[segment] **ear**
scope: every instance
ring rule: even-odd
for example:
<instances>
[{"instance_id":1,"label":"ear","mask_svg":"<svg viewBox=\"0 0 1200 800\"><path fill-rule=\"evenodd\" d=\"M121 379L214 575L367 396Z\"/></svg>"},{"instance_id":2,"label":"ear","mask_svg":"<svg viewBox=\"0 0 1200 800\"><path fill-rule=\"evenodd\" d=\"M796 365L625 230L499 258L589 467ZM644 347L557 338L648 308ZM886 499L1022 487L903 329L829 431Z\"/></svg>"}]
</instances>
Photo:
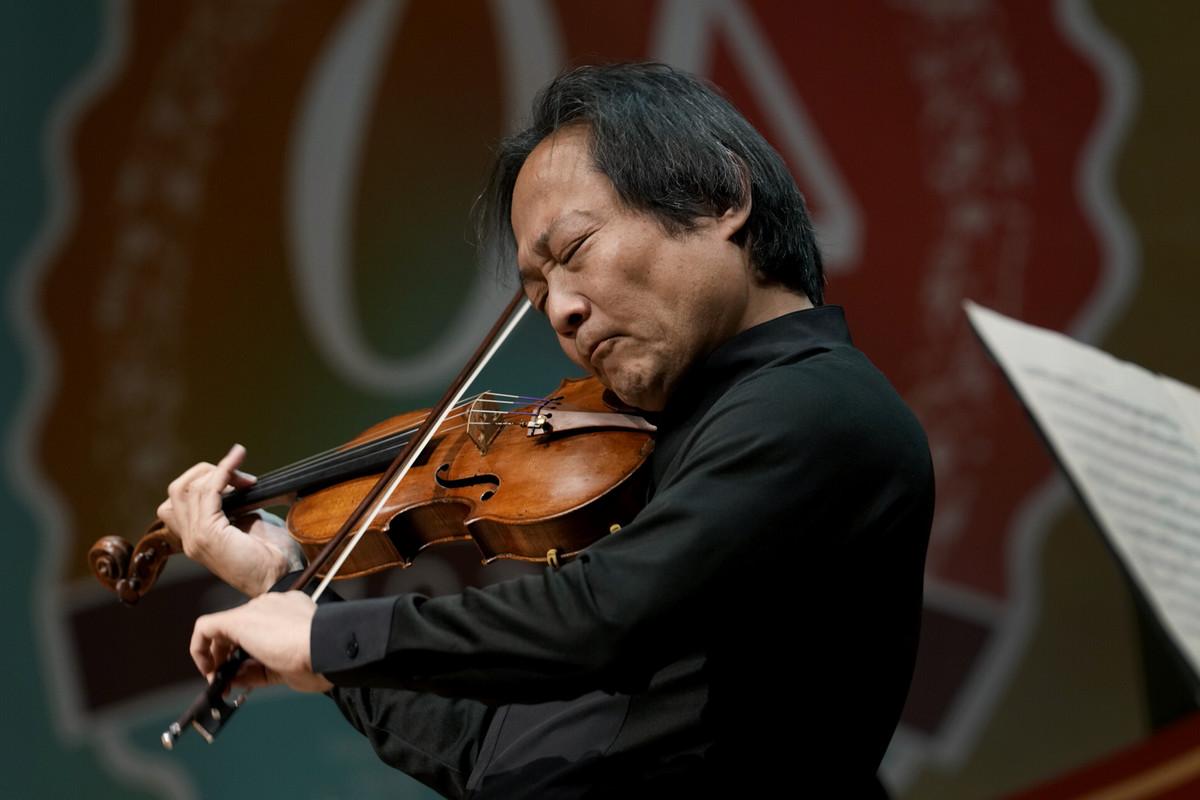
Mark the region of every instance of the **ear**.
<instances>
[{"instance_id":1,"label":"ear","mask_svg":"<svg viewBox=\"0 0 1200 800\"><path fill-rule=\"evenodd\" d=\"M741 207L729 207L716 221L716 225L723 238L732 241L739 246L745 245L746 237L744 231L745 225L751 211L751 201L748 195L746 201Z\"/></svg>"}]
</instances>

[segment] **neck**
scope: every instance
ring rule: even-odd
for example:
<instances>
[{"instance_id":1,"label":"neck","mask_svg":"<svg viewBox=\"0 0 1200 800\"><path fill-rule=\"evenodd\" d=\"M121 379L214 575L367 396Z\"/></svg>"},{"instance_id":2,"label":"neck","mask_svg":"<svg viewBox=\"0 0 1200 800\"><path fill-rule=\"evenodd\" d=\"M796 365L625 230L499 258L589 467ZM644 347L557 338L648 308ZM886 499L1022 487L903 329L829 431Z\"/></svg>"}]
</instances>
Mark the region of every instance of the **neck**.
<instances>
[{"instance_id":1,"label":"neck","mask_svg":"<svg viewBox=\"0 0 1200 800\"><path fill-rule=\"evenodd\" d=\"M812 308L813 305L807 296L777 284L760 285L753 286L747 303L746 309L737 332L741 332L758 325L796 311Z\"/></svg>"}]
</instances>

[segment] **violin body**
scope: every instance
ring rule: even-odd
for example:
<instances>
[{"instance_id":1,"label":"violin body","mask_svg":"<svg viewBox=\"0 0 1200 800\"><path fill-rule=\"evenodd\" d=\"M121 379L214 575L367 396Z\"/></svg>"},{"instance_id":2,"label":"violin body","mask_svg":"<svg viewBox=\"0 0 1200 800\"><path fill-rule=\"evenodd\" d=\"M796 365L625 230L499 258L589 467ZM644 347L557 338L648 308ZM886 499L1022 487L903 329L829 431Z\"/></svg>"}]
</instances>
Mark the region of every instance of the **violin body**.
<instances>
[{"instance_id":1,"label":"violin body","mask_svg":"<svg viewBox=\"0 0 1200 800\"><path fill-rule=\"evenodd\" d=\"M599 427L539 433L518 423L498 424L485 447L469 429L505 421L487 419L491 411L466 412L484 417L437 435L391 497L339 572L341 578L410 565L419 551L441 542L474 539L485 564L499 558L545 562L570 557L633 517L644 503L645 483L639 473L654 445L649 431ZM287 518L289 530L310 559L320 551L375 483L377 476L365 476L322 490L294 502ZM557 407L580 411L613 412L603 401L603 387L593 379L565 380L544 405L519 409L518 414L547 415L552 426ZM375 425L349 444L374 440L417 423L421 411ZM522 417L505 412L509 420Z\"/></svg>"},{"instance_id":2,"label":"violin body","mask_svg":"<svg viewBox=\"0 0 1200 800\"><path fill-rule=\"evenodd\" d=\"M502 557L557 565L630 520L644 504L647 456L653 451L653 425L622 408L595 378L566 379L551 396L522 406L487 394L463 408L441 428L379 512L336 576L350 578L410 564L419 552L437 543L474 539L485 564ZM227 496L223 506L231 519L254 508L290 501L286 527L311 561L376 483L384 468L363 470L361 454L403 437L424 419L425 411L413 411L379 423L333 452L343 454L342 464L358 463L347 478L330 479L330 467L291 486L263 475L257 488ZM135 547L120 537L108 536L94 544L89 558L98 580L132 605L153 585L170 554L182 551L177 536L157 522Z\"/></svg>"}]
</instances>

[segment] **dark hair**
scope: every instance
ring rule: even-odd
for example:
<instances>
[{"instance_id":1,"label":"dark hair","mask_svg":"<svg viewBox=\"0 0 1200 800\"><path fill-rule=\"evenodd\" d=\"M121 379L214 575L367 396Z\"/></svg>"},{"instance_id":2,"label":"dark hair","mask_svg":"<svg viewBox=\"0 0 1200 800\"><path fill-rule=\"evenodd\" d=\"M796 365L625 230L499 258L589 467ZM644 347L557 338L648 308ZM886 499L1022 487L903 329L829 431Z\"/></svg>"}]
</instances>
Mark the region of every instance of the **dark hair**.
<instances>
[{"instance_id":1,"label":"dark hair","mask_svg":"<svg viewBox=\"0 0 1200 800\"><path fill-rule=\"evenodd\" d=\"M730 208L742 208L750 198L751 211L737 241L749 244L751 262L765 279L805 293L816 306L822 304L824 279L821 259L804 200L781 157L715 88L701 79L659 63L583 66L560 75L535 97L530 126L500 142L489 183L475 210L478 238L500 265L508 269L516 255L510 219L513 189L519 172L529 154L546 137L563 128L580 124L589 128L591 155L596 167L609 178L622 202L632 209L651 213L671 236L691 230L699 218L719 216Z\"/></svg>"}]
</instances>

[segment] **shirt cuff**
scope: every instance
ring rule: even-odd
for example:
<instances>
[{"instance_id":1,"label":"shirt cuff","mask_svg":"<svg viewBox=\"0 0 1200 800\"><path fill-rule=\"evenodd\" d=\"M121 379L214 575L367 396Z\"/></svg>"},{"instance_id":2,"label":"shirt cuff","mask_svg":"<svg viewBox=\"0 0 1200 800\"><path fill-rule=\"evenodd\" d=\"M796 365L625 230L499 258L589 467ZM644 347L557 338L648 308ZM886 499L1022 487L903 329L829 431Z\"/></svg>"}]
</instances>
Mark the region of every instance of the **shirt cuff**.
<instances>
[{"instance_id":1,"label":"shirt cuff","mask_svg":"<svg viewBox=\"0 0 1200 800\"><path fill-rule=\"evenodd\" d=\"M313 673L322 673L330 682L340 686L366 685L368 671L361 668L382 661L387 655L395 598L384 597L363 600L321 604L313 617L310 630L310 656Z\"/></svg>"}]
</instances>

